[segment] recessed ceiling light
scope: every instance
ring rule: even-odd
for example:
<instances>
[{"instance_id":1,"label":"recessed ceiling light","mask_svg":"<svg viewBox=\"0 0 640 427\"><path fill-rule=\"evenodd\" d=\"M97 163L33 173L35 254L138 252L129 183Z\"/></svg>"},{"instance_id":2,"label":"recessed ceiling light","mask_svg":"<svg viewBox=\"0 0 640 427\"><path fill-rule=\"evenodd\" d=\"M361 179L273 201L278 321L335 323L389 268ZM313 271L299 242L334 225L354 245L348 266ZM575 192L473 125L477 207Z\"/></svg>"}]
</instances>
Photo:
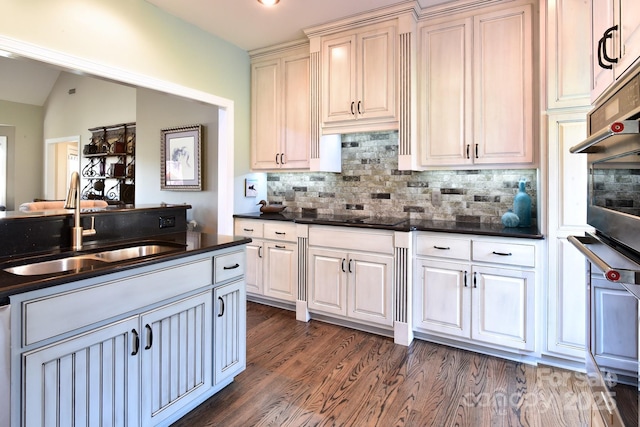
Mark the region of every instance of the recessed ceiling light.
<instances>
[{"instance_id":1,"label":"recessed ceiling light","mask_svg":"<svg viewBox=\"0 0 640 427\"><path fill-rule=\"evenodd\" d=\"M277 4L281 0L258 0L258 2L266 6L273 6Z\"/></svg>"}]
</instances>

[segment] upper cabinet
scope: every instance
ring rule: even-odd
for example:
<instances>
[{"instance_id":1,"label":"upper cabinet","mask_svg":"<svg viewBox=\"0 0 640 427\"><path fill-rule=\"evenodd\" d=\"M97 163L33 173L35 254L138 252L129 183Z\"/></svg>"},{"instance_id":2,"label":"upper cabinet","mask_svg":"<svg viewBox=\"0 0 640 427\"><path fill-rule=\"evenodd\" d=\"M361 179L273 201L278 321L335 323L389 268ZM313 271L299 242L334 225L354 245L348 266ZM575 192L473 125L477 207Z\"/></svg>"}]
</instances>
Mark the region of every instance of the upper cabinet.
<instances>
[{"instance_id":1,"label":"upper cabinet","mask_svg":"<svg viewBox=\"0 0 640 427\"><path fill-rule=\"evenodd\" d=\"M418 26L418 107L420 167L468 167L533 165L534 159L534 107L532 5L525 5L511 7L454 19L439 19L437 23L428 20Z\"/></svg>"},{"instance_id":2,"label":"upper cabinet","mask_svg":"<svg viewBox=\"0 0 640 427\"><path fill-rule=\"evenodd\" d=\"M311 129L310 117L309 62L308 43L301 46L286 49L265 55L252 56L251 72L252 86L251 97L252 95L251 168L257 170L288 169L309 169Z\"/></svg>"},{"instance_id":3,"label":"upper cabinet","mask_svg":"<svg viewBox=\"0 0 640 427\"><path fill-rule=\"evenodd\" d=\"M618 79L633 65L638 62L640 55L640 3L636 0L592 0L592 65L591 100L595 101L612 83Z\"/></svg>"},{"instance_id":4,"label":"upper cabinet","mask_svg":"<svg viewBox=\"0 0 640 427\"><path fill-rule=\"evenodd\" d=\"M322 126L325 133L334 130L358 131L368 129L397 128L396 89L397 85L396 72L396 23L392 22L372 25L324 37L321 41L322 75Z\"/></svg>"}]
</instances>

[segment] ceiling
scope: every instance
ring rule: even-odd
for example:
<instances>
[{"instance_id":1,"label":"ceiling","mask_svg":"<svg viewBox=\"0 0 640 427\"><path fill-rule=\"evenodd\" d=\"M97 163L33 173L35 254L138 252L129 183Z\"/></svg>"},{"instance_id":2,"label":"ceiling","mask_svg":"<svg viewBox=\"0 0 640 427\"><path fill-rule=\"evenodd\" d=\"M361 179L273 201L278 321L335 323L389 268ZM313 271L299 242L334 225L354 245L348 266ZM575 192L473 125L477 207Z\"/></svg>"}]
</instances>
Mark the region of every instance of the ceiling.
<instances>
[{"instance_id":1,"label":"ceiling","mask_svg":"<svg viewBox=\"0 0 640 427\"><path fill-rule=\"evenodd\" d=\"M145 0L164 11L223 39L247 51L304 38L303 29L388 6L408 2L404 0L282 0L276 6L266 7L254 0ZM448 2L452 0L417 0L422 8Z\"/></svg>"}]
</instances>

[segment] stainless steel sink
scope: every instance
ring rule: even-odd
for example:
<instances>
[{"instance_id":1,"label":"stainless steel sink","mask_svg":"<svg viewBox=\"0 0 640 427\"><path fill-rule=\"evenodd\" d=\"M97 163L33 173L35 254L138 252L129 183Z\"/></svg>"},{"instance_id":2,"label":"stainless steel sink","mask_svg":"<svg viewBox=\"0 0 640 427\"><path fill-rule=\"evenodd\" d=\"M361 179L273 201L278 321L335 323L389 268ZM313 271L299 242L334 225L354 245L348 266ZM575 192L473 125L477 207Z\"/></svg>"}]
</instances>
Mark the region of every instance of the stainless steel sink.
<instances>
[{"instance_id":1,"label":"stainless steel sink","mask_svg":"<svg viewBox=\"0 0 640 427\"><path fill-rule=\"evenodd\" d=\"M159 244L146 244L118 249L107 250L100 252L72 256L46 261L35 262L6 268L4 270L10 273L24 276L53 274L73 271L77 272L91 270L95 268L103 267L111 263L145 257L184 249L183 245Z\"/></svg>"},{"instance_id":2,"label":"stainless steel sink","mask_svg":"<svg viewBox=\"0 0 640 427\"><path fill-rule=\"evenodd\" d=\"M109 262L114 262L159 254L177 250L178 249L174 246L155 244L151 244L147 245L144 245L100 252L93 254L100 259Z\"/></svg>"},{"instance_id":3,"label":"stainless steel sink","mask_svg":"<svg viewBox=\"0 0 640 427\"><path fill-rule=\"evenodd\" d=\"M33 275L39 275L59 273L71 271L84 271L93 269L93 268L106 265L107 262L93 255L83 255L45 261L5 268L5 271L13 274L26 276Z\"/></svg>"}]
</instances>

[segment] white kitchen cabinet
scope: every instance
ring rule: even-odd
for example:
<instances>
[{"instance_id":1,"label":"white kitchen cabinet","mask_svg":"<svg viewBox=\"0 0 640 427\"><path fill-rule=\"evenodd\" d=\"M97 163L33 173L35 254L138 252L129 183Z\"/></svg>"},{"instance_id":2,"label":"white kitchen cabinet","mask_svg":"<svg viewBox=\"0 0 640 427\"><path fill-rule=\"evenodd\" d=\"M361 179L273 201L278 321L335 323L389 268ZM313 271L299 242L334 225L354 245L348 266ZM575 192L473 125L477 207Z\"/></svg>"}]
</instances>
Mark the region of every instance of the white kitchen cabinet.
<instances>
[{"instance_id":1,"label":"white kitchen cabinet","mask_svg":"<svg viewBox=\"0 0 640 427\"><path fill-rule=\"evenodd\" d=\"M595 101L615 81L622 77L629 68L638 63L640 56L640 3L636 0L592 0L592 65L591 100Z\"/></svg>"},{"instance_id":2,"label":"white kitchen cabinet","mask_svg":"<svg viewBox=\"0 0 640 427\"><path fill-rule=\"evenodd\" d=\"M17 309L12 315L13 328L11 341L12 381L23 385L12 390L12 401L20 410L12 411L12 425L121 425L138 426L165 425L174 421L230 382L233 376L244 369L244 319L236 320L243 316L244 248L229 247L222 250L168 261L128 271L122 271L12 296L11 301ZM229 309L222 317L213 317L214 289ZM228 363L223 376L214 380L214 363L222 360ZM221 352L234 358L234 362L220 357Z\"/></svg>"},{"instance_id":3,"label":"white kitchen cabinet","mask_svg":"<svg viewBox=\"0 0 640 427\"><path fill-rule=\"evenodd\" d=\"M507 239L492 239L472 238L421 232L416 235L416 263L414 295L414 326L417 331L466 341L472 343L482 343L502 349L532 351L535 347L535 245L517 242Z\"/></svg>"},{"instance_id":4,"label":"white kitchen cabinet","mask_svg":"<svg viewBox=\"0 0 640 427\"><path fill-rule=\"evenodd\" d=\"M255 170L290 169L309 169L311 128L310 117L310 77L308 44L290 46L271 52L252 55L251 74L252 87L251 92L252 125L251 132L251 168Z\"/></svg>"},{"instance_id":5,"label":"white kitchen cabinet","mask_svg":"<svg viewBox=\"0 0 640 427\"><path fill-rule=\"evenodd\" d=\"M246 293L242 281L236 281L225 285L214 288L214 310L213 314L214 326L214 346L216 350L214 356L214 386L232 378L246 368Z\"/></svg>"},{"instance_id":6,"label":"white kitchen cabinet","mask_svg":"<svg viewBox=\"0 0 640 427\"><path fill-rule=\"evenodd\" d=\"M252 238L253 242L247 246L247 293L251 296L286 302L295 302L297 297L298 275L298 254L296 230L296 226L293 222L260 220L237 218L235 221L234 234Z\"/></svg>"},{"instance_id":7,"label":"white kitchen cabinet","mask_svg":"<svg viewBox=\"0 0 640 427\"><path fill-rule=\"evenodd\" d=\"M142 381L140 386L142 403L141 412L143 426L153 426L173 415L192 401L183 397L188 395L193 398L208 392L212 386L212 291L207 292L164 306L141 315L140 332L140 345Z\"/></svg>"},{"instance_id":8,"label":"white kitchen cabinet","mask_svg":"<svg viewBox=\"0 0 640 427\"><path fill-rule=\"evenodd\" d=\"M116 426L137 425L140 411L139 398L140 377L139 372L139 317L133 316L80 335L23 354L24 373L23 386L24 399L23 406L24 419L20 425L37 426L75 425L80 422L86 425L111 425Z\"/></svg>"},{"instance_id":9,"label":"white kitchen cabinet","mask_svg":"<svg viewBox=\"0 0 640 427\"><path fill-rule=\"evenodd\" d=\"M420 138L420 163L422 167L475 167L507 165L531 165L534 161L533 125L534 121L533 47L534 41L531 4L512 7L450 19L427 20L418 27L418 114Z\"/></svg>"},{"instance_id":10,"label":"white kitchen cabinet","mask_svg":"<svg viewBox=\"0 0 640 427\"><path fill-rule=\"evenodd\" d=\"M375 24L322 37L321 44L322 78L322 124L324 133L330 133L333 127L337 133L340 129L349 128L351 132L362 130L370 130L372 126L377 126L381 123L388 128L397 128L397 105L396 94L397 80L396 75L397 53L397 22L392 22Z\"/></svg>"},{"instance_id":11,"label":"white kitchen cabinet","mask_svg":"<svg viewBox=\"0 0 640 427\"><path fill-rule=\"evenodd\" d=\"M373 231L364 231L353 228L333 227L310 227L309 231L308 308L310 312L339 316L365 324L377 326L390 327L394 325L393 310L393 286L394 256L393 233L381 230Z\"/></svg>"},{"instance_id":12,"label":"white kitchen cabinet","mask_svg":"<svg viewBox=\"0 0 640 427\"><path fill-rule=\"evenodd\" d=\"M393 257L391 256L315 248L309 248L310 266L309 270L310 280L308 307L312 311L345 316L372 324L378 324L386 326L393 326L392 307L392 285Z\"/></svg>"}]
</instances>

